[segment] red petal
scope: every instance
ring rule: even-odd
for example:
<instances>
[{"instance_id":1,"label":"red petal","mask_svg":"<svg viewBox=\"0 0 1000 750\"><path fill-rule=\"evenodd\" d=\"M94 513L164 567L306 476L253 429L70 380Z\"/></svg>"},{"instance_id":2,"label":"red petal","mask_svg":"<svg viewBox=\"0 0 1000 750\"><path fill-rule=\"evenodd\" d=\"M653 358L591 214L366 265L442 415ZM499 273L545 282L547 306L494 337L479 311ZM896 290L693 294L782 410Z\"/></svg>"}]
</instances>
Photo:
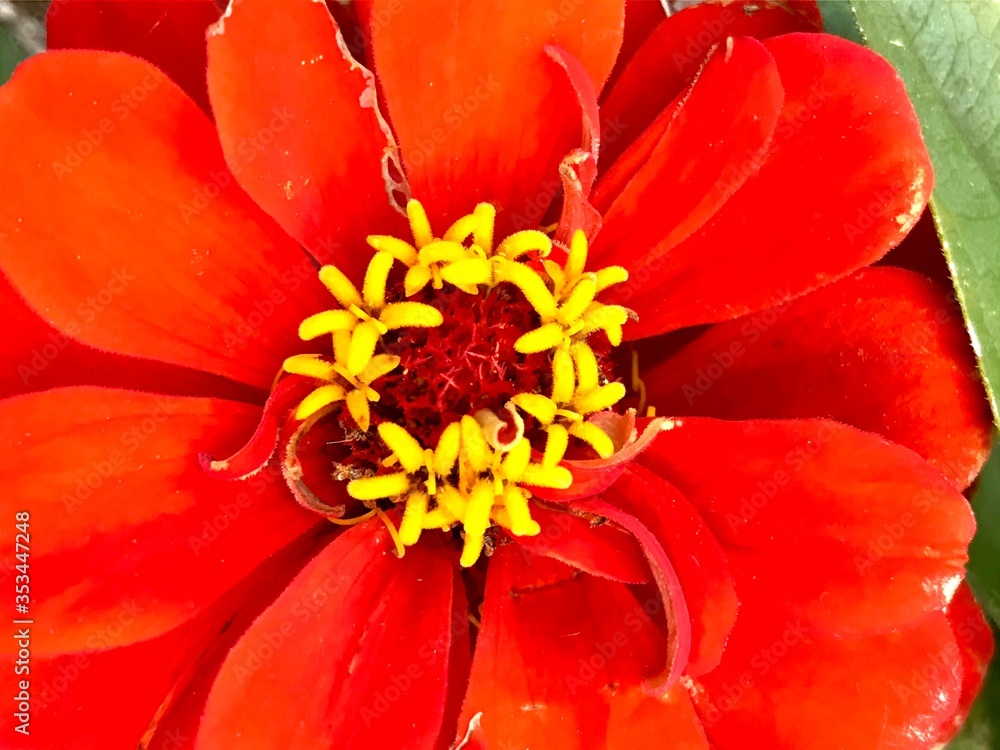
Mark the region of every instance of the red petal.
<instances>
[{"instance_id":1,"label":"red petal","mask_svg":"<svg viewBox=\"0 0 1000 750\"><path fill-rule=\"evenodd\" d=\"M573 569L551 560L539 559L529 565L524 552L509 546L498 549L490 561L482 623L474 656L469 688L459 725L461 739L472 721L469 748L538 747L547 750L581 750L602 747L611 717L636 705L636 689L652 665L663 662L661 635L653 623L663 609L657 597L640 602L624 584L593 576L574 574ZM689 732L683 712L666 701L648 704L660 709L660 730L667 736L675 719ZM538 570L544 565L563 572L556 583L537 587Z\"/></svg>"},{"instance_id":2,"label":"red petal","mask_svg":"<svg viewBox=\"0 0 1000 750\"><path fill-rule=\"evenodd\" d=\"M737 596L726 558L717 540L694 508L676 489L643 467L632 463L603 497L643 523L657 539L670 559L679 579L690 615L692 630L692 647L685 673L691 675L703 674L718 665L737 614Z\"/></svg>"},{"instance_id":3,"label":"red petal","mask_svg":"<svg viewBox=\"0 0 1000 750\"><path fill-rule=\"evenodd\" d=\"M195 620L151 640L121 646L134 622L126 606L117 625L92 632L87 651L54 657L31 657L31 674L33 707L29 748L64 748L66 738L71 736L73 750L135 750L137 746L154 750L188 750L196 727L164 726L164 708L172 708L194 673L207 653L226 644L232 629L242 630L241 620L252 617L276 596L318 544L311 533L271 557ZM155 721L158 735L140 745L140 741ZM112 723L107 721L108 705L120 712Z\"/></svg>"},{"instance_id":4,"label":"red petal","mask_svg":"<svg viewBox=\"0 0 1000 750\"><path fill-rule=\"evenodd\" d=\"M777 66L766 48L754 39L742 38L717 49L693 85L663 115L669 124L654 144L643 138L636 143L647 153L626 153L626 170L615 165L596 188L591 203L604 214L604 223L592 249L597 266L616 262L631 271L630 282L618 297L626 302L654 283L646 266L660 258L708 221L758 168L770 142L782 108L783 94ZM656 255L650 259L649 252L655 247ZM662 128L653 126L658 136Z\"/></svg>"},{"instance_id":5,"label":"red petal","mask_svg":"<svg viewBox=\"0 0 1000 750\"><path fill-rule=\"evenodd\" d=\"M258 409L217 400L176 398L105 389L80 387L27 395L0 402L2 481L7 490L6 509L31 512L33 615L48 627L34 631L33 652L38 655L93 648L92 635L104 628L116 628L126 609L135 617L120 645L157 636L195 617L263 560L315 525L317 517L298 508L285 491L279 474L265 473L245 483L213 481L199 467L196 454L207 448L229 449L253 429Z\"/></svg>"},{"instance_id":6,"label":"red petal","mask_svg":"<svg viewBox=\"0 0 1000 750\"><path fill-rule=\"evenodd\" d=\"M366 234L397 233L406 224L391 206L383 170L383 153L393 153L375 104L374 77L354 61L343 47L340 31L324 4L307 0L291 0L278 4L261 0L237 0L209 38L209 88L227 161L243 188L322 263L334 263L360 282L372 252L364 250Z\"/></svg>"},{"instance_id":7,"label":"red petal","mask_svg":"<svg viewBox=\"0 0 1000 750\"><path fill-rule=\"evenodd\" d=\"M526 556L529 561L535 556L549 557L588 573L628 583L644 583L650 581L643 552L633 537L613 524L594 525L588 520L568 512L551 510L535 504L532 508L532 516L542 529L538 535L527 537L518 537L514 540L532 555Z\"/></svg>"},{"instance_id":8,"label":"red petal","mask_svg":"<svg viewBox=\"0 0 1000 750\"><path fill-rule=\"evenodd\" d=\"M994 640L991 628L968 585L963 582L949 605L948 615L960 655L963 675L962 688L956 713L942 726L938 741L944 743L951 739L959 730L965 721L984 681L989 663L994 652Z\"/></svg>"},{"instance_id":9,"label":"red petal","mask_svg":"<svg viewBox=\"0 0 1000 750\"><path fill-rule=\"evenodd\" d=\"M909 625L945 608L962 577L974 523L967 501L944 476L911 451L845 425L820 420L728 422L686 417L661 436L637 461L678 488L698 510L725 550L741 605L738 621L749 612L777 623L793 621L814 632L839 637L860 636Z\"/></svg>"},{"instance_id":10,"label":"red petal","mask_svg":"<svg viewBox=\"0 0 1000 750\"><path fill-rule=\"evenodd\" d=\"M612 704L607 729L607 750L630 750L661 747L665 738L669 737L669 750L711 750L701 722L695 711L691 700L682 686L677 685L661 698L654 698L636 688L624 688Z\"/></svg>"},{"instance_id":11,"label":"red petal","mask_svg":"<svg viewBox=\"0 0 1000 750\"><path fill-rule=\"evenodd\" d=\"M28 737L14 731L15 718L10 710L4 711L0 721L0 732L4 733L4 750L55 748L67 747L69 740L74 750L134 750L149 725L156 710L172 688L182 664L178 664L178 657L188 656L205 642L189 638L190 628L185 627L154 639L107 650L66 654L55 657L31 654L29 691L33 700ZM14 658L0 658L0 666L7 675L15 675ZM8 689L16 696L17 678L12 678ZM114 706L115 720L107 721L110 706ZM10 640L6 628L3 635Z\"/></svg>"},{"instance_id":12,"label":"red petal","mask_svg":"<svg viewBox=\"0 0 1000 750\"><path fill-rule=\"evenodd\" d=\"M295 337L296 325L328 296L315 279L315 264L264 215L234 183L222 157L211 122L174 84L145 62L122 55L98 52L73 51L42 54L27 60L0 93L0 141L17 144L0 163L0 179L19 188L0 208L0 234L8 235L0 249L0 264L21 294L57 328L95 347L209 371L258 386L269 386L282 359L300 346Z\"/></svg>"},{"instance_id":13,"label":"red petal","mask_svg":"<svg viewBox=\"0 0 1000 750\"><path fill-rule=\"evenodd\" d=\"M689 664L692 639L692 629L689 611L680 582L672 562L663 549L655 535L637 518L598 498L591 499L573 504L573 509L598 515L615 523L633 535L646 556L647 561L659 591L660 601L664 604L667 635L666 666L660 673L646 681L645 686L650 695L662 696L677 683Z\"/></svg>"},{"instance_id":14,"label":"red petal","mask_svg":"<svg viewBox=\"0 0 1000 750\"><path fill-rule=\"evenodd\" d=\"M696 324L730 319L806 293L877 260L903 238L923 210L933 182L932 170L916 118L900 78L884 59L857 45L838 38L815 34L790 34L765 42L778 67L785 93L785 104L763 164L704 227L667 253L667 245L651 247L630 266L635 284L607 290L607 301L623 301L638 312L641 320L628 326L625 335L634 338Z\"/></svg>"},{"instance_id":15,"label":"red petal","mask_svg":"<svg viewBox=\"0 0 1000 750\"><path fill-rule=\"evenodd\" d=\"M761 39L797 31L818 30L815 16L809 17L803 11L806 6L816 6L811 0L807 3L792 2L762 4L753 0L738 0L734 2L704 2L680 11L659 23L627 63L620 76L607 93L602 106L602 129L607 135L604 165L609 167L633 140L638 137L696 76L714 46L718 44L725 45L728 38L745 36ZM626 44L629 36L629 19L626 15ZM632 4L653 6L657 3L641 2Z\"/></svg>"},{"instance_id":16,"label":"red petal","mask_svg":"<svg viewBox=\"0 0 1000 750\"><path fill-rule=\"evenodd\" d=\"M59 0L50 5L46 19L48 48L52 50L77 48L129 53L153 63L184 89L206 112L210 111L206 86L206 28L220 17L221 6L213 0Z\"/></svg>"},{"instance_id":17,"label":"red petal","mask_svg":"<svg viewBox=\"0 0 1000 750\"><path fill-rule=\"evenodd\" d=\"M177 395L209 395L240 400L253 400L258 394L256 390L219 377L185 368L100 351L79 343L46 323L24 301L0 273L0 319L5 320L5 332L0 341L0 360L7 364L0 372L0 398L62 386L83 384L125 388Z\"/></svg>"},{"instance_id":18,"label":"red petal","mask_svg":"<svg viewBox=\"0 0 1000 750\"><path fill-rule=\"evenodd\" d=\"M196 745L212 749L250 743L254 748L323 747L392 747L404 726L408 748L434 748L441 728L445 707L450 645L454 559L442 548L428 543L409 548L401 561L389 552L392 546L385 528L378 522L353 527L320 552L284 592L249 628L227 657L211 690Z\"/></svg>"},{"instance_id":19,"label":"red petal","mask_svg":"<svg viewBox=\"0 0 1000 750\"><path fill-rule=\"evenodd\" d=\"M933 746L940 722L953 714L961 684L961 670L952 633L944 615L939 613L910 628L858 639L812 639L797 621L757 623L742 608L721 666L693 683L692 694L713 748L720 750L744 750L750 737L754 747L782 750L843 750L847 748L882 748L896 750L925 750Z\"/></svg>"},{"instance_id":20,"label":"red petal","mask_svg":"<svg viewBox=\"0 0 1000 750\"><path fill-rule=\"evenodd\" d=\"M443 228L479 201L495 201L502 209L501 222L519 228L538 223L559 186L558 164L571 149L580 145L580 108L565 72L545 54L545 45L556 45L581 62L598 90L610 72L621 41L623 18L622 0L581 0L570 5L560 0L520 0L506 5L501 15L488 0L477 0L459 5L450 0L403 4L390 0L378 0L372 4L372 16L386 21L372 24L376 71L383 86L414 197L424 202L433 221ZM415 85L414 71L419 71L419 85Z\"/></svg>"},{"instance_id":21,"label":"red petal","mask_svg":"<svg viewBox=\"0 0 1000 750\"><path fill-rule=\"evenodd\" d=\"M625 18L622 45L612 73L605 87L605 93L609 90L620 75L623 69L650 35L667 16L667 11L662 3L645 0L625 0Z\"/></svg>"},{"instance_id":22,"label":"red petal","mask_svg":"<svg viewBox=\"0 0 1000 750\"><path fill-rule=\"evenodd\" d=\"M672 357L643 370L649 401L662 414L697 414L731 419L827 417L883 436L918 452L964 489L978 473L990 447L992 425L987 403L960 311L952 299L929 280L912 272L889 268L873 268L782 306L714 327Z\"/></svg>"}]
</instances>

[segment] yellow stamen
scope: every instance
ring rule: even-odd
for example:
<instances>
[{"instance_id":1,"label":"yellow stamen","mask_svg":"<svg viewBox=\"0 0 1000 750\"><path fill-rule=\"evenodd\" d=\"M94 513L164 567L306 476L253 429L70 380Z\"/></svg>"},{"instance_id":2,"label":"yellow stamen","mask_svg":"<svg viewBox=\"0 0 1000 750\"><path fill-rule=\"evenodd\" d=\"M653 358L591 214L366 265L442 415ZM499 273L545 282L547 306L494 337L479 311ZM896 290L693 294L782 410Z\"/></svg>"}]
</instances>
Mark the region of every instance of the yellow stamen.
<instances>
[{"instance_id":1,"label":"yellow stamen","mask_svg":"<svg viewBox=\"0 0 1000 750\"><path fill-rule=\"evenodd\" d=\"M427 512L429 498L427 494L419 491L414 491L409 493L406 499L406 504L402 521L399 528L399 535L402 545L410 546L417 543L424 527L424 523Z\"/></svg>"},{"instance_id":2,"label":"yellow stamen","mask_svg":"<svg viewBox=\"0 0 1000 750\"><path fill-rule=\"evenodd\" d=\"M297 407L294 415L296 420L305 420L332 403L344 400L346 393L344 388L337 384L328 384L320 387L310 393Z\"/></svg>"},{"instance_id":3,"label":"yellow stamen","mask_svg":"<svg viewBox=\"0 0 1000 750\"><path fill-rule=\"evenodd\" d=\"M567 489L572 483L572 476L567 468L560 466L551 467L538 464L531 464L524 473L522 482L527 485L556 489Z\"/></svg>"},{"instance_id":4,"label":"yellow stamen","mask_svg":"<svg viewBox=\"0 0 1000 750\"><path fill-rule=\"evenodd\" d=\"M595 274L597 285L597 293L611 286L627 281L629 277L628 273L622 266L608 266L597 271Z\"/></svg>"},{"instance_id":5,"label":"yellow stamen","mask_svg":"<svg viewBox=\"0 0 1000 750\"><path fill-rule=\"evenodd\" d=\"M598 387L599 381L599 370L597 361L593 351L589 345L583 342L578 342L571 347L571 352L576 369L577 379L577 389L586 392L590 391Z\"/></svg>"},{"instance_id":6,"label":"yellow stamen","mask_svg":"<svg viewBox=\"0 0 1000 750\"><path fill-rule=\"evenodd\" d=\"M496 262L496 276L497 280L511 283L518 287L528 302L544 320L555 316L557 309L556 301L539 274L523 264L498 258Z\"/></svg>"},{"instance_id":7,"label":"yellow stamen","mask_svg":"<svg viewBox=\"0 0 1000 750\"><path fill-rule=\"evenodd\" d=\"M366 396L365 392L358 390L347 393L346 401L350 415L357 425L363 431L367 431L370 425L370 413L369 400Z\"/></svg>"},{"instance_id":8,"label":"yellow stamen","mask_svg":"<svg viewBox=\"0 0 1000 750\"><path fill-rule=\"evenodd\" d=\"M569 434L581 440L591 446L601 459L605 459L610 457L614 452L614 444L610 437L601 429L596 425L590 422L580 421L571 425L569 429Z\"/></svg>"},{"instance_id":9,"label":"yellow stamen","mask_svg":"<svg viewBox=\"0 0 1000 750\"><path fill-rule=\"evenodd\" d=\"M328 265L321 268L319 272L319 279L346 310L353 305L361 306L363 302L361 295L351 281L336 267Z\"/></svg>"},{"instance_id":10,"label":"yellow stamen","mask_svg":"<svg viewBox=\"0 0 1000 750\"><path fill-rule=\"evenodd\" d=\"M588 254L588 243L586 235L583 231L578 229L574 233L571 239L570 249L565 267L565 272L568 278L573 278L579 275L583 272L586 262Z\"/></svg>"},{"instance_id":11,"label":"yellow stamen","mask_svg":"<svg viewBox=\"0 0 1000 750\"><path fill-rule=\"evenodd\" d=\"M334 370L331 364L321 359L316 355L304 354L300 355L294 355L286 359L282 367L287 373L325 380L331 380L334 375Z\"/></svg>"},{"instance_id":12,"label":"yellow stamen","mask_svg":"<svg viewBox=\"0 0 1000 750\"><path fill-rule=\"evenodd\" d=\"M552 365L553 375L552 400L557 404L567 403L572 400L575 388L574 366L571 355L568 351L561 349L554 352Z\"/></svg>"},{"instance_id":13,"label":"yellow stamen","mask_svg":"<svg viewBox=\"0 0 1000 750\"><path fill-rule=\"evenodd\" d=\"M355 499L363 501L372 501L382 499L389 499L404 494L410 489L411 483L408 475L404 472L389 474L352 480L347 487L348 494Z\"/></svg>"},{"instance_id":14,"label":"yellow stamen","mask_svg":"<svg viewBox=\"0 0 1000 750\"><path fill-rule=\"evenodd\" d=\"M514 396L513 403L518 407L536 419L544 425L551 423L555 417L557 407L553 400L540 394L526 393L522 393Z\"/></svg>"},{"instance_id":15,"label":"yellow stamen","mask_svg":"<svg viewBox=\"0 0 1000 750\"><path fill-rule=\"evenodd\" d=\"M623 384L615 382L607 384L585 394L575 396L574 403L577 412L586 415L609 408L625 397L626 390Z\"/></svg>"},{"instance_id":16,"label":"yellow stamen","mask_svg":"<svg viewBox=\"0 0 1000 750\"><path fill-rule=\"evenodd\" d=\"M427 215L421 203L415 200L410 200L407 204L406 208L412 234L418 248L422 248L433 240L433 235Z\"/></svg>"},{"instance_id":17,"label":"yellow stamen","mask_svg":"<svg viewBox=\"0 0 1000 750\"><path fill-rule=\"evenodd\" d=\"M542 465L549 468L557 466L564 456L568 446L569 431L563 426L558 424L552 424L547 431L547 438L543 457L542 461Z\"/></svg>"},{"instance_id":18,"label":"yellow stamen","mask_svg":"<svg viewBox=\"0 0 1000 750\"><path fill-rule=\"evenodd\" d=\"M593 301L597 290L596 277L592 274L588 274L579 280L574 286L569 295L560 306L558 314L564 325L570 325L581 317Z\"/></svg>"},{"instance_id":19,"label":"yellow stamen","mask_svg":"<svg viewBox=\"0 0 1000 750\"><path fill-rule=\"evenodd\" d=\"M358 325L352 333L350 346L348 351L346 367L350 375L359 375L365 368L374 356L375 350L380 338L380 332L373 322L365 322Z\"/></svg>"},{"instance_id":20,"label":"yellow stamen","mask_svg":"<svg viewBox=\"0 0 1000 750\"><path fill-rule=\"evenodd\" d=\"M420 265L413 265L407 272L404 279L404 293L408 296L412 296L424 288L432 280L432 273L430 268Z\"/></svg>"},{"instance_id":21,"label":"yellow stamen","mask_svg":"<svg viewBox=\"0 0 1000 750\"><path fill-rule=\"evenodd\" d=\"M492 484L485 482L479 482L472 489L463 523L465 534L464 546L460 560L460 564L464 567L469 567L474 564L481 554L484 543L484 535L489 526L491 510L493 506L494 494Z\"/></svg>"},{"instance_id":22,"label":"yellow stamen","mask_svg":"<svg viewBox=\"0 0 1000 750\"><path fill-rule=\"evenodd\" d=\"M437 309L427 304L412 302L396 302L385 307L380 317L380 321L389 331L407 327L431 328L439 326L443 323L443 316Z\"/></svg>"},{"instance_id":23,"label":"yellow stamen","mask_svg":"<svg viewBox=\"0 0 1000 750\"><path fill-rule=\"evenodd\" d=\"M490 284L492 277L492 269L490 264L487 260L480 258L468 258L448 264L441 271L442 279L466 291L471 288L473 293L477 293L476 285Z\"/></svg>"},{"instance_id":24,"label":"yellow stamen","mask_svg":"<svg viewBox=\"0 0 1000 750\"><path fill-rule=\"evenodd\" d=\"M497 250L497 254L509 259L514 260L527 253L534 251L538 251L542 257L546 256L551 252L552 244L551 240L545 233L535 230L524 230L509 236L502 241Z\"/></svg>"},{"instance_id":25,"label":"yellow stamen","mask_svg":"<svg viewBox=\"0 0 1000 750\"><path fill-rule=\"evenodd\" d=\"M515 350L523 354L539 353L556 347L563 343L565 338L565 332L563 327L557 323L548 323L521 336L515 343Z\"/></svg>"},{"instance_id":26,"label":"yellow stamen","mask_svg":"<svg viewBox=\"0 0 1000 750\"><path fill-rule=\"evenodd\" d=\"M418 254L417 250L409 243L395 237L378 235L372 235L367 237L368 244L378 252L383 252L387 253L407 266L412 266L417 262Z\"/></svg>"},{"instance_id":27,"label":"yellow stamen","mask_svg":"<svg viewBox=\"0 0 1000 750\"><path fill-rule=\"evenodd\" d=\"M362 295L364 301L369 308L378 309L384 306L386 302L385 296L389 273L395 259L389 252L378 252L373 257L368 266L364 279Z\"/></svg>"},{"instance_id":28,"label":"yellow stamen","mask_svg":"<svg viewBox=\"0 0 1000 750\"><path fill-rule=\"evenodd\" d=\"M533 536L540 533L540 527L536 521L531 518L528 502L528 493L519 487L509 487L504 496L504 507L509 520L508 528L515 536Z\"/></svg>"},{"instance_id":29,"label":"yellow stamen","mask_svg":"<svg viewBox=\"0 0 1000 750\"><path fill-rule=\"evenodd\" d=\"M331 334L336 331L351 331L357 323L357 317L347 310L329 310L310 316L301 323L299 329L299 337L303 340L310 340L326 334Z\"/></svg>"},{"instance_id":30,"label":"yellow stamen","mask_svg":"<svg viewBox=\"0 0 1000 750\"><path fill-rule=\"evenodd\" d=\"M416 472L424 466L424 450L418 441L414 438L402 427L393 423L381 423L377 429L380 437L393 453L407 473L412 474Z\"/></svg>"}]
</instances>

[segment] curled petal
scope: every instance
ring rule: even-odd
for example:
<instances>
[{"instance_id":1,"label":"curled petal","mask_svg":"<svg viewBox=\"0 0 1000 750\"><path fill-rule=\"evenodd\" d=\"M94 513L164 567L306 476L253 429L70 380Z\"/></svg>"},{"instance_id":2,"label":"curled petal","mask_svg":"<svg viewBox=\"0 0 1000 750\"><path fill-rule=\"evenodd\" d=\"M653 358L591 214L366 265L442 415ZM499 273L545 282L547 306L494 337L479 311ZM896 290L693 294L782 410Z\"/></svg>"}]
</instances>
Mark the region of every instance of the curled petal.
<instances>
[{"instance_id":1,"label":"curled petal","mask_svg":"<svg viewBox=\"0 0 1000 750\"><path fill-rule=\"evenodd\" d=\"M302 378L291 377L281 380L273 390L264 406L261 419L255 432L246 445L227 459L214 460L206 453L199 454L199 461L202 468L209 475L217 478L231 480L243 480L255 475L265 467L275 452L282 423L294 406L307 396L313 385Z\"/></svg>"},{"instance_id":2,"label":"curled petal","mask_svg":"<svg viewBox=\"0 0 1000 750\"><path fill-rule=\"evenodd\" d=\"M678 423L674 420L661 417L636 421L634 411L630 410L626 415L619 415L604 411L591 420L609 434L615 444L616 452L607 459L565 460L561 464L572 474L572 484L565 490L556 490L538 487L532 490L535 496L551 502L571 502L599 494L611 486L623 472L628 462L651 445L659 433L671 429Z\"/></svg>"}]
</instances>

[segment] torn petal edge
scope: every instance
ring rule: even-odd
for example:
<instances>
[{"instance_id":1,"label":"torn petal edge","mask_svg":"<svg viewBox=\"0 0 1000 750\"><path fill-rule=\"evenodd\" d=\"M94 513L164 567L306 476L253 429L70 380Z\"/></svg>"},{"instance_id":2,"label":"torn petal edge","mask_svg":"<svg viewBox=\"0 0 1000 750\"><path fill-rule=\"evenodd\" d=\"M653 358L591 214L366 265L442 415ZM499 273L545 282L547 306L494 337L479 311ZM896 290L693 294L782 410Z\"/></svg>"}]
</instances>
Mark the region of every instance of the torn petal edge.
<instances>
[{"instance_id":1,"label":"torn petal edge","mask_svg":"<svg viewBox=\"0 0 1000 750\"><path fill-rule=\"evenodd\" d=\"M405 206L412 196L411 190L404 171L399 148L391 129L379 106L376 79L374 73L355 59L349 50L341 30L331 14L330 19L335 28L337 44L345 61L349 63L351 70L359 70L365 79L366 86L359 99L359 104L363 109L368 108L372 109L380 129L385 137L386 141L381 162L382 173L389 205L403 217L407 216ZM391 172L393 166L400 177L400 182L394 179ZM404 199L401 204L395 194L400 193ZM324 0L313 0L324 4Z\"/></svg>"}]
</instances>

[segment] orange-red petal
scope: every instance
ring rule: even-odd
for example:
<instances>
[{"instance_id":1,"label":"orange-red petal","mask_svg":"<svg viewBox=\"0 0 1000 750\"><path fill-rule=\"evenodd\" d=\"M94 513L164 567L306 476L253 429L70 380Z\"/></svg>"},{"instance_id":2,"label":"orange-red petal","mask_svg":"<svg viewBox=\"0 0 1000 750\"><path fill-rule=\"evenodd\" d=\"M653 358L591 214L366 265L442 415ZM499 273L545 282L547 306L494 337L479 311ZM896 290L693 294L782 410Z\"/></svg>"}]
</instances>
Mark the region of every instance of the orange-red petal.
<instances>
[{"instance_id":1,"label":"orange-red petal","mask_svg":"<svg viewBox=\"0 0 1000 750\"><path fill-rule=\"evenodd\" d=\"M654 534L671 561L681 585L691 621L692 643L686 674L697 675L709 671L718 665L737 614L738 597L723 550L704 520L679 491L641 465L631 464L604 496L606 500L634 516Z\"/></svg>"},{"instance_id":2,"label":"orange-red petal","mask_svg":"<svg viewBox=\"0 0 1000 750\"><path fill-rule=\"evenodd\" d=\"M26 61L0 93L0 142L6 143L0 178L19 189L0 205L0 266L31 306L64 333L76 326L75 338L94 347L208 371L258 386L269 386L283 358L301 347L294 334L300 320L320 308L327 295L315 279L315 263L240 190L226 166L211 121L179 88L147 62L120 54L86 51L65 51L41 54Z\"/></svg>"},{"instance_id":3,"label":"orange-red petal","mask_svg":"<svg viewBox=\"0 0 1000 750\"><path fill-rule=\"evenodd\" d=\"M241 637L223 662L208 699L195 747L211 749L247 744L255 748L320 747L393 747L405 735L407 747L434 749L444 720L449 662L455 559L444 548L428 543L409 548L402 559L395 558L387 531L378 521L349 529L318 554Z\"/></svg>"},{"instance_id":4,"label":"orange-red petal","mask_svg":"<svg viewBox=\"0 0 1000 750\"><path fill-rule=\"evenodd\" d=\"M228 165L247 192L320 262L337 265L359 283L372 254L363 241L368 234L399 234L406 221L392 208L383 173L383 157L392 146L377 109L373 76L349 56L339 29L324 4L306 0L287 0L279 4L262 0L237 0L209 38L209 91Z\"/></svg>"},{"instance_id":5,"label":"orange-red petal","mask_svg":"<svg viewBox=\"0 0 1000 750\"><path fill-rule=\"evenodd\" d=\"M50 4L46 20L48 49L92 49L126 53L140 57L154 64L185 90L206 112L210 112L206 84L206 29L221 16L222 6L214 0L59 0Z\"/></svg>"},{"instance_id":6,"label":"orange-red petal","mask_svg":"<svg viewBox=\"0 0 1000 750\"><path fill-rule=\"evenodd\" d=\"M655 711L663 736L669 735L674 720L687 736L694 732L683 699L644 702L639 698L640 682L663 661L663 639L654 622L663 615L659 597L637 598L625 584L585 574L574 574L573 569L545 557L528 563L525 552L509 546L497 550L490 562L482 622L474 656L469 689L459 724L458 737L463 738L471 725L468 748L539 747L549 750L583 750L602 746L610 727L620 728L621 715L643 703L643 708Z\"/></svg>"},{"instance_id":7,"label":"orange-red petal","mask_svg":"<svg viewBox=\"0 0 1000 750\"><path fill-rule=\"evenodd\" d=\"M882 435L919 453L964 489L978 473L990 449L992 428L988 405L958 306L950 296L925 277L909 271L885 267L868 269L802 298L744 318L718 324L676 354L642 369L650 403L662 414L691 414L733 419L831 418Z\"/></svg>"},{"instance_id":8,"label":"orange-red petal","mask_svg":"<svg viewBox=\"0 0 1000 750\"><path fill-rule=\"evenodd\" d=\"M910 450L850 427L822 420L728 422L704 418L683 418L637 458L639 463L677 487L698 511L721 544L734 579L741 609L736 623L748 615L779 623L792 621L823 637L859 637L907 626L945 609L964 574L968 546L975 525L969 504L947 478Z\"/></svg>"},{"instance_id":9,"label":"orange-red petal","mask_svg":"<svg viewBox=\"0 0 1000 750\"><path fill-rule=\"evenodd\" d=\"M622 0L582 0L568 4L559 0L521 0L506 4L501 14L486 0L457 4L449 0L428 0L418 3L377 0L371 4L372 24L375 69L384 90L414 197L423 202L431 218L445 227L480 201L495 201L502 210L500 221L520 229L538 223L559 187L558 165L563 157L582 142L580 106L563 70L545 54L545 45L557 45L582 63L598 91L612 68L621 41L624 11Z\"/></svg>"},{"instance_id":10,"label":"orange-red petal","mask_svg":"<svg viewBox=\"0 0 1000 750\"><path fill-rule=\"evenodd\" d=\"M626 327L626 337L637 338L692 325L730 319L773 305L829 283L884 256L918 220L930 193L934 175L915 114L898 73L882 58L862 47L835 37L817 34L789 34L763 42L776 62L785 94L784 106L768 150L758 168L702 228L675 246L669 240L654 246L607 248L608 259L622 251L634 283L607 290L607 300L625 303L639 314L639 321ZM635 223L656 221L651 213L633 215Z\"/></svg>"},{"instance_id":11,"label":"orange-red petal","mask_svg":"<svg viewBox=\"0 0 1000 750\"><path fill-rule=\"evenodd\" d=\"M131 621L119 645L156 637L196 617L266 558L318 523L316 516L299 508L287 495L279 473L269 472L244 483L209 479L198 465L197 454L207 448L232 449L253 427L259 410L245 405L209 399L180 398L80 386L21 396L0 402L0 472L6 490L3 503L11 518L19 510L31 513L32 612L35 619L48 625L35 631L32 647L37 656L93 649L93 634L119 627L123 616Z\"/></svg>"},{"instance_id":12,"label":"orange-red petal","mask_svg":"<svg viewBox=\"0 0 1000 750\"><path fill-rule=\"evenodd\" d=\"M771 141L785 97L775 61L762 43L743 37L715 51L691 88L680 94L651 128L654 138L641 137L597 184L590 202L605 215L592 251L596 265L619 264L631 269L630 278L616 298L627 304L645 289L658 283L648 276L655 273L649 253L653 248L664 255L707 222L759 167Z\"/></svg>"},{"instance_id":13,"label":"orange-red petal","mask_svg":"<svg viewBox=\"0 0 1000 750\"><path fill-rule=\"evenodd\" d=\"M734 2L701 2L664 19L662 9L658 14L648 8L658 3L641 0L629 4L627 11L623 54L628 54L637 37L642 37L641 45L622 65L620 74L606 92L602 108L602 130L608 135L603 168L610 167L622 153L657 117L664 108L693 80L716 45L725 45L728 38L742 36L762 39L792 32L818 30L818 14L813 0L786 0L774 3L760 3L753 0L738 0ZM628 15L634 5L646 6L646 16L659 15L662 20L655 27L640 34L633 28Z\"/></svg>"}]
</instances>

